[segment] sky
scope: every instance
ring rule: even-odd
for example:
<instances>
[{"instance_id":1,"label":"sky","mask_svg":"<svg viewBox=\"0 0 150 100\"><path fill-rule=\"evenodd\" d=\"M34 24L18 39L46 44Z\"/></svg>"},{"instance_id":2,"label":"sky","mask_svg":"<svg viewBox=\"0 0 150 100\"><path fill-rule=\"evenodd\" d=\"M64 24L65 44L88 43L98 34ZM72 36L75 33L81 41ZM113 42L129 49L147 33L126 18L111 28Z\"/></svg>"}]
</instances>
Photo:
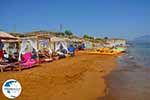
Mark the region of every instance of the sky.
<instances>
[{"instance_id":1,"label":"sky","mask_svg":"<svg viewBox=\"0 0 150 100\"><path fill-rule=\"evenodd\" d=\"M39 30L61 31L60 29L60 25L62 25L62 29L65 30L70 30L74 33L79 36L83 36L83 34L88 34L95 37L103 37L107 36L107 37L132 39L139 36L146 35L150 35L150 0L0 0L0 29L1 29L8 32L27 32Z\"/></svg>"}]
</instances>

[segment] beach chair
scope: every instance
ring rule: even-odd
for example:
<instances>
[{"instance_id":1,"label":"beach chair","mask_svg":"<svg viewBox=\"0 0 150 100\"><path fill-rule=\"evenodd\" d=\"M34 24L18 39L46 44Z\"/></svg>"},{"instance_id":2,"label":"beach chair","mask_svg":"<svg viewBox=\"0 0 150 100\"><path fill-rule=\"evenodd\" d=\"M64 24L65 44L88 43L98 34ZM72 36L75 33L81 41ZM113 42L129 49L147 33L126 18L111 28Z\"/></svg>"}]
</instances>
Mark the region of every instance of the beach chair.
<instances>
[{"instance_id":1,"label":"beach chair","mask_svg":"<svg viewBox=\"0 0 150 100\"><path fill-rule=\"evenodd\" d=\"M7 69L8 71L8 67L11 71L12 70L15 68L19 70L20 72L20 67L17 63L13 63L7 64L9 63L2 63L4 64L0 64L0 71L3 72L5 72L3 71Z\"/></svg>"},{"instance_id":2,"label":"beach chair","mask_svg":"<svg viewBox=\"0 0 150 100\"><path fill-rule=\"evenodd\" d=\"M33 59L31 59L32 55L32 53L30 52L28 52L23 55L23 60L21 62L20 66L23 68L30 68L34 66L35 64L36 66L37 60Z\"/></svg>"},{"instance_id":3,"label":"beach chair","mask_svg":"<svg viewBox=\"0 0 150 100\"><path fill-rule=\"evenodd\" d=\"M9 65L0 64L0 71L3 72L5 71L3 70L7 67L9 67Z\"/></svg>"},{"instance_id":4,"label":"beach chair","mask_svg":"<svg viewBox=\"0 0 150 100\"><path fill-rule=\"evenodd\" d=\"M75 54L75 48L72 46L71 45L68 49L68 53L72 58Z\"/></svg>"},{"instance_id":5,"label":"beach chair","mask_svg":"<svg viewBox=\"0 0 150 100\"><path fill-rule=\"evenodd\" d=\"M41 63L46 62L52 62L54 60L50 57L52 56L47 52L45 51L44 53L40 53L38 54L39 58L39 62Z\"/></svg>"}]
</instances>

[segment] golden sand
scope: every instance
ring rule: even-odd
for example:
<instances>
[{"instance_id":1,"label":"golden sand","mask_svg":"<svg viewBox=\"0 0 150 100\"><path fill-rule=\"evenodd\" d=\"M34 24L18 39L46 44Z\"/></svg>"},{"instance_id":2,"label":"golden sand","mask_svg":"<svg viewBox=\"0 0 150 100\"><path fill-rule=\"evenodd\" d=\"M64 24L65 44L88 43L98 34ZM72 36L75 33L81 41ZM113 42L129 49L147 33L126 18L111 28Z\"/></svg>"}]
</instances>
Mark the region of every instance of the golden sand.
<instances>
[{"instance_id":1,"label":"golden sand","mask_svg":"<svg viewBox=\"0 0 150 100\"><path fill-rule=\"evenodd\" d=\"M18 71L11 72L11 71L0 73L0 85L2 88L2 84L8 79L12 78L17 80L21 83L22 87L22 91L21 95L16 99L19 100L96 100L105 95L106 85L104 80L103 77L109 74L116 66L116 57L112 56L100 55L92 55L78 54L74 57L70 57L52 62L40 65L40 66L29 69L24 70L20 72ZM7 98L3 95L2 91L0 91L0 100L7 100Z\"/></svg>"}]
</instances>

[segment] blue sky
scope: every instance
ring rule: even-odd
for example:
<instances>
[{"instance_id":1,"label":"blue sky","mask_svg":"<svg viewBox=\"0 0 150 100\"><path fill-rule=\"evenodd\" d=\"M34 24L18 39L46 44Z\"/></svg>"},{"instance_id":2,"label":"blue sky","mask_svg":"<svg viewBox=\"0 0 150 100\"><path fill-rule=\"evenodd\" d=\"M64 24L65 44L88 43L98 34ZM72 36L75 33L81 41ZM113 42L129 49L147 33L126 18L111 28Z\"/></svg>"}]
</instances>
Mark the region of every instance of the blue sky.
<instances>
[{"instance_id":1,"label":"blue sky","mask_svg":"<svg viewBox=\"0 0 150 100\"><path fill-rule=\"evenodd\" d=\"M102 37L106 36L111 37L118 37L131 39L142 35L150 34L150 0L0 0L0 29L2 29L6 31L13 31L16 29L17 32L26 32L38 30L44 30L59 31L59 25L62 24L64 28L65 29L69 29L74 33L76 33L76 35L81 36L84 34L88 34L97 37Z\"/></svg>"}]
</instances>

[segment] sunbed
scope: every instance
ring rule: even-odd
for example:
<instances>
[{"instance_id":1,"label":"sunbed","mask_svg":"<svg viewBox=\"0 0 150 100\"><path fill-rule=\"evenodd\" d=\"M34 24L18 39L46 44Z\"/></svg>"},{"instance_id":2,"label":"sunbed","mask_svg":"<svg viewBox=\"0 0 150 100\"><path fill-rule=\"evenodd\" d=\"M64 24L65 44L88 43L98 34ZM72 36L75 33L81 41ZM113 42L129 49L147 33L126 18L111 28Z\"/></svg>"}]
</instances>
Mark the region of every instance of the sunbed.
<instances>
[{"instance_id":1,"label":"sunbed","mask_svg":"<svg viewBox=\"0 0 150 100\"><path fill-rule=\"evenodd\" d=\"M16 69L20 71L21 69L18 63L13 63L7 64L9 63L4 63L2 64L1 62L0 67L0 71L3 72L5 72L3 71L9 68L12 70L15 68Z\"/></svg>"}]
</instances>

